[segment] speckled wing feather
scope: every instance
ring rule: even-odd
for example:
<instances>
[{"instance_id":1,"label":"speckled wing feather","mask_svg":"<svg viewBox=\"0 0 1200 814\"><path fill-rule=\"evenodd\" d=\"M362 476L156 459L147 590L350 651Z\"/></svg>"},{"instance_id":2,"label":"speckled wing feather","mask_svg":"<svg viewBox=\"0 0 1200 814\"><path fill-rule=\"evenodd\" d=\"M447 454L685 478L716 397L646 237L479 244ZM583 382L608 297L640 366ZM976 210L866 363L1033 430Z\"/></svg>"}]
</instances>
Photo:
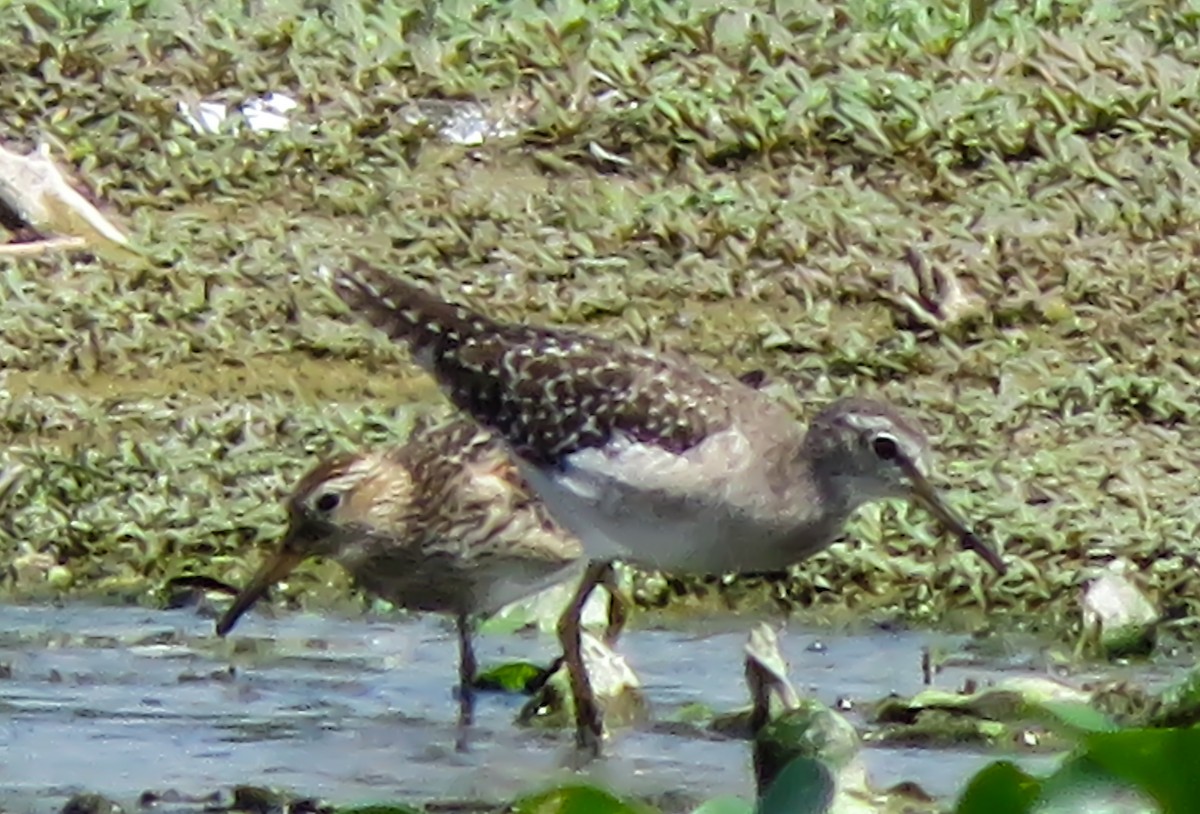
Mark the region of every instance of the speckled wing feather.
<instances>
[{"instance_id":1,"label":"speckled wing feather","mask_svg":"<svg viewBox=\"0 0 1200 814\"><path fill-rule=\"evenodd\" d=\"M413 490L407 502L411 509L402 525L405 531L376 529L370 571L390 574L385 586L406 603L432 611L454 606L469 612L491 612L508 603L555 583L578 564L583 552L579 540L555 523L518 472L512 457L496 435L464 417L429 430L389 453L390 460L410 473ZM356 575L365 585L378 578L359 569Z\"/></svg>"},{"instance_id":2,"label":"speckled wing feather","mask_svg":"<svg viewBox=\"0 0 1200 814\"><path fill-rule=\"evenodd\" d=\"M578 557L583 553L577 540L556 524L520 474L509 452L495 434L467 419L457 419L431 429L394 452L397 461L409 470L416 488L412 502L424 511L420 524L427 538L437 545L455 547L459 557L468 560L500 556L558 562Z\"/></svg>"},{"instance_id":3,"label":"speckled wing feather","mask_svg":"<svg viewBox=\"0 0 1200 814\"><path fill-rule=\"evenodd\" d=\"M456 406L504 437L519 456L537 465L555 465L572 452L603 445L617 432L676 453L685 451L729 421L725 388L742 386L734 379L725 380L669 357L574 332L499 323L462 306L452 305L421 289L373 268L360 266L353 271L338 273L333 284L338 294L355 311L394 340L408 343L416 362L435 376Z\"/></svg>"}]
</instances>

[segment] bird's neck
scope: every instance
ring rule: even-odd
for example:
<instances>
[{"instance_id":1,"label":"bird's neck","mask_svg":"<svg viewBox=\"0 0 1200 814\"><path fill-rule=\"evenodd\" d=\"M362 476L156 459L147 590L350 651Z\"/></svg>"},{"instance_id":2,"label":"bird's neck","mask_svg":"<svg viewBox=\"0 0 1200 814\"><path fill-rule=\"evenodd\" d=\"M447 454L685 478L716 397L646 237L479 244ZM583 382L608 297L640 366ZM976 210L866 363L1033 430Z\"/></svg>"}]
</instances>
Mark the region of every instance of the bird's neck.
<instances>
[{"instance_id":1,"label":"bird's neck","mask_svg":"<svg viewBox=\"0 0 1200 814\"><path fill-rule=\"evenodd\" d=\"M792 511L789 524L780 549L794 564L816 553L831 545L843 532L845 524L861 504L856 491L847 479L830 474L831 470L820 458L812 459L803 454L803 467L788 498Z\"/></svg>"}]
</instances>

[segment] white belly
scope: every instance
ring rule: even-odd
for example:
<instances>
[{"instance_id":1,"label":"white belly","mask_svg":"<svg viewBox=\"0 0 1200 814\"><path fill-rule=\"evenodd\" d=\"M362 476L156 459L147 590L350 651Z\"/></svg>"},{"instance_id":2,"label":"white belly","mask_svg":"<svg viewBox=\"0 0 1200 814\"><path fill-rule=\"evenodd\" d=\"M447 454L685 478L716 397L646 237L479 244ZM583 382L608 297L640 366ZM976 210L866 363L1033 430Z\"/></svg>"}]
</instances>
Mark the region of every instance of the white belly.
<instances>
[{"instance_id":1,"label":"white belly","mask_svg":"<svg viewBox=\"0 0 1200 814\"><path fill-rule=\"evenodd\" d=\"M594 560L619 559L669 571L711 570L702 564L715 558L724 541L715 520L700 513L683 517L661 505L647 505L644 501L610 492L597 500L582 496L560 476L539 472L527 474L530 483L544 501L552 516L581 540L587 557Z\"/></svg>"},{"instance_id":2,"label":"white belly","mask_svg":"<svg viewBox=\"0 0 1200 814\"><path fill-rule=\"evenodd\" d=\"M522 462L521 471L544 502L553 517L581 540L587 557L596 560L619 559L668 572L715 574L737 571L777 570L803 558L829 542L826 535L805 542L803 552L788 544L794 529L786 512L754 466L758 459L739 435L728 434L680 455L630 442L608 451L587 450L569 455L562 469L541 469Z\"/></svg>"}]
</instances>

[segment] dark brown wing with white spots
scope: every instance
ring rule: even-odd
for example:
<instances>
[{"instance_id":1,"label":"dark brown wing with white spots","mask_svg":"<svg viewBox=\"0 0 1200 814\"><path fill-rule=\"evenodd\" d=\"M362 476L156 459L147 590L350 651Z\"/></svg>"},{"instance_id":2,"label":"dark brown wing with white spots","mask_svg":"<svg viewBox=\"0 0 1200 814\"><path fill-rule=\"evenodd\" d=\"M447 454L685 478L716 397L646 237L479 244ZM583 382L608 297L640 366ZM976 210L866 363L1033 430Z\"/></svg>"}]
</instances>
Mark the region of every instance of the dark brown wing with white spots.
<instances>
[{"instance_id":1,"label":"dark brown wing with white spots","mask_svg":"<svg viewBox=\"0 0 1200 814\"><path fill-rule=\"evenodd\" d=\"M674 359L579 333L499 323L461 306L452 305L423 290L375 269L361 266L354 271L338 273L334 289L351 308L393 339L409 343L415 361L436 377L455 405L504 437L518 455L536 464L552 465L571 452L604 444L618 431L638 441L680 453L730 422L724 391L730 386L743 387L734 379L723 379Z\"/></svg>"}]
</instances>

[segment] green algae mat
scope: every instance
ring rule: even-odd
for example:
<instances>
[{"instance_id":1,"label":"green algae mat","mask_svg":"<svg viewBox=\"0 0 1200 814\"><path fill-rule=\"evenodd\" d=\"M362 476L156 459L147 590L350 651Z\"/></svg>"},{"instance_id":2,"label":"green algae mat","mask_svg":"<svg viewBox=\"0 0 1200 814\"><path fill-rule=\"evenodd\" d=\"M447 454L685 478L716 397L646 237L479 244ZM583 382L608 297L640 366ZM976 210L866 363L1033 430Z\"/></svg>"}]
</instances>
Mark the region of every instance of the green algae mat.
<instances>
[{"instance_id":1,"label":"green algae mat","mask_svg":"<svg viewBox=\"0 0 1200 814\"><path fill-rule=\"evenodd\" d=\"M767 371L766 387L806 415L840 394L870 393L911 409L937 438L940 477L950 499L1011 562L1002 581L937 537L929 517L899 506L864 512L840 544L781 580L656 580L640 596L654 606L693 596L941 621L961 613L1068 626L1089 567L1126 556L1183 633L1197 618L1195 374L1198 360L1200 174L1191 156L1200 137L1200 9L1171 2L705 2L303 2L11 0L0 13L0 137L11 149L43 142L147 252L146 262L117 263L79 255L0 260L0 361L3 365L0 560L9 564L3 589L16 598L67 595L153 602L165 579L192 572L240 583L282 527L281 495L318 454L401 438L419 416L446 406L401 352L345 316L319 273L359 255L506 318L564 325L680 351L729 372ZM334 568L312 567L283 592L319 606L352 600Z\"/></svg>"}]
</instances>

